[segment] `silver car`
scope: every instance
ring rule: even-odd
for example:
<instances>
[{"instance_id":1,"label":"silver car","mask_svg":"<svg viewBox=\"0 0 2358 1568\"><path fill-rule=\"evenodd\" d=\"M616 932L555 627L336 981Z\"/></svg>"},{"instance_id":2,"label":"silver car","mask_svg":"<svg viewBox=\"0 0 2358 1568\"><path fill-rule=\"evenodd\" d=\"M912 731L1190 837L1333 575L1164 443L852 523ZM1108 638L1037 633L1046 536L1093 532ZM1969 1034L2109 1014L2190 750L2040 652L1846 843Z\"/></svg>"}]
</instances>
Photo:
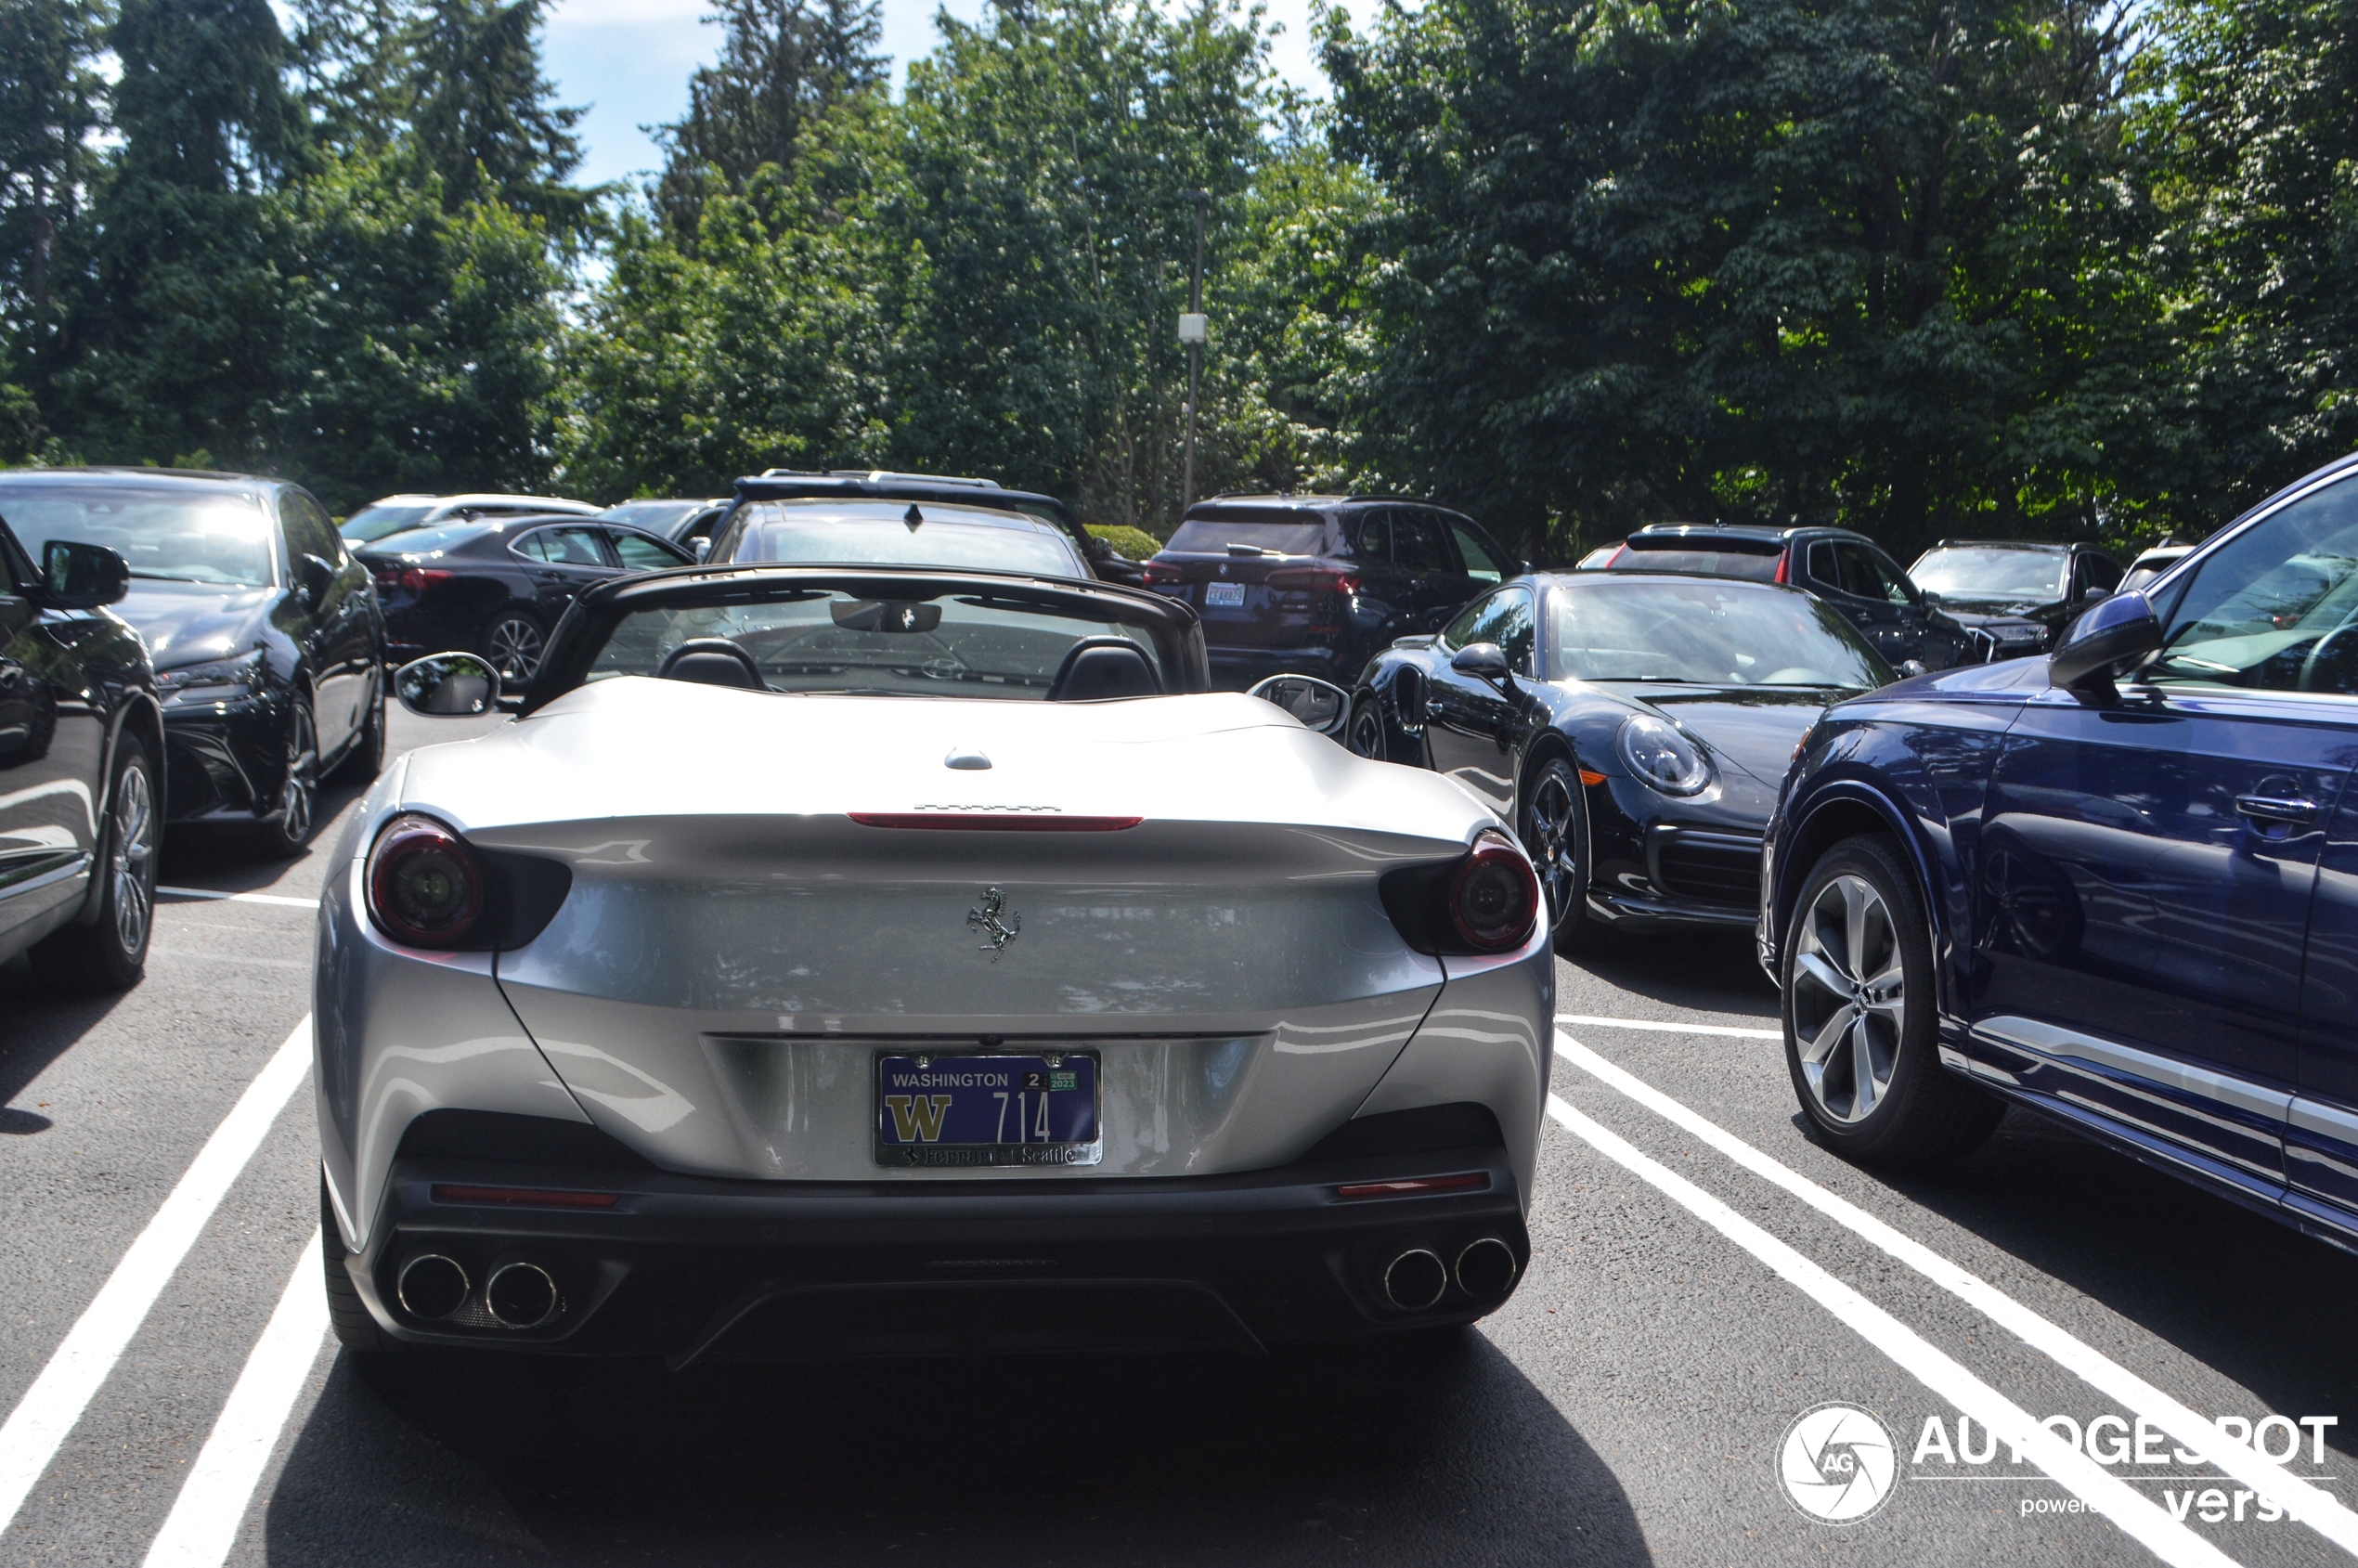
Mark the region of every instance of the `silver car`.
<instances>
[{"instance_id":1,"label":"silver car","mask_svg":"<svg viewBox=\"0 0 2358 1568\"><path fill-rule=\"evenodd\" d=\"M316 1072L329 1299L342 1342L362 1351L458 1344L662 1356L893 1354L1260 1342L1461 1323L1496 1309L1519 1279L1550 1049L1554 971L1533 865L1488 810L1441 776L1354 758L1335 742L1344 693L1297 679L1255 695L1209 693L1201 632L1185 606L1125 588L981 572L759 565L653 575L590 588L559 629L513 722L486 736L411 752L379 781L335 850L318 925ZM487 665L446 654L405 667L395 686L414 712L479 713L501 699Z\"/></svg>"}]
</instances>

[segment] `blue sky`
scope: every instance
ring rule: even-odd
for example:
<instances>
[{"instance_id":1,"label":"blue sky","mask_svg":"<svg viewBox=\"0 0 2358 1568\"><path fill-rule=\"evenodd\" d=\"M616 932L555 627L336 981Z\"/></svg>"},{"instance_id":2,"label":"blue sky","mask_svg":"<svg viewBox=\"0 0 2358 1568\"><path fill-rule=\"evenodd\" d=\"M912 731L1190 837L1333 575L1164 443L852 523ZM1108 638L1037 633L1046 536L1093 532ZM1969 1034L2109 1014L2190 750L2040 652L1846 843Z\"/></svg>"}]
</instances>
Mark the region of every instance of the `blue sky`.
<instances>
[{"instance_id":1,"label":"blue sky","mask_svg":"<svg viewBox=\"0 0 2358 1568\"><path fill-rule=\"evenodd\" d=\"M711 0L556 0L550 12L545 39L547 68L564 103L589 106L582 125L588 156L577 177L588 183L639 177L659 165L659 154L640 127L675 120L685 105L687 76L718 52L719 30L701 20ZM936 38L934 17L942 9L969 21L981 17L985 0L883 0L883 49L894 58L897 86L909 58L928 53ZM1286 29L1276 44L1275 61L1287 79L1323 97L1323 82L1311 57L1308 0L1269 0L1267 19Z\"/></svg>"}]
</instances>

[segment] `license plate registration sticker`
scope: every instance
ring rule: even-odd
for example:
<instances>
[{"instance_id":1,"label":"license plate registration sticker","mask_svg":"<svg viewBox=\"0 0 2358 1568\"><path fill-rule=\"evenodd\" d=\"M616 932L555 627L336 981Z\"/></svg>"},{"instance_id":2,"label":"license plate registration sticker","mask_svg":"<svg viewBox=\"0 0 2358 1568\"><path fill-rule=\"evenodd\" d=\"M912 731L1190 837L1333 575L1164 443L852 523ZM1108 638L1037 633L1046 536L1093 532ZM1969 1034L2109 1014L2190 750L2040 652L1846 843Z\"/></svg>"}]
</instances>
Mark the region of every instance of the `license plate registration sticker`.
<instances>
[{"instance_id":1,"label":"license plate registration sticker","mask_svg":"<svg viewBox=\"0 0 2358 1568\"><path fill-rule=\"evenodd\" d=\"M1212 607L1242 607L1246 601L1246 584L1213 582L1206 585L1206 605Z\"/></svg>"},{"instance_id":2,"label":"license plate registration sticker","mask_svg":"<svg viewBox=\"0 0 2358 1568\"><path fill-rule=\"evenodd\" d=\"M875 1154L879 1164L905 1167L1095 1164L1101 1157L1097 1058L1092 1054L1068 1053L1050 1055L890 1055L877 1058Z\"/></svg>"}]
</instances>

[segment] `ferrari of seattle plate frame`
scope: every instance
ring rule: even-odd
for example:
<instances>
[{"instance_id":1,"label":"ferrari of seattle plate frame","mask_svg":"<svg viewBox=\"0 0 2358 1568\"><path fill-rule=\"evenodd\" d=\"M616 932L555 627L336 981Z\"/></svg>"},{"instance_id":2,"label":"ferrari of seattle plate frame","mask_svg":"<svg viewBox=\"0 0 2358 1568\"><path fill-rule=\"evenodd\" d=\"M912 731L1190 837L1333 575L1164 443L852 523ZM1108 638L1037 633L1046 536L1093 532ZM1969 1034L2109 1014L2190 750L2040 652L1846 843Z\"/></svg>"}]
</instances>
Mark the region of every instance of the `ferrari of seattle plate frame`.
<instances>
[{"instance_id":1,"label":"ferrari of seattle plate frame","mask_svg":"<svg viewBox=\"0 0 2358 1568\"><path fill-rule=\"evenodd\" d=\"M1095 1164L1101 1157L1097 1057L1086 1053L956 1055L913 1054L882 1055L877 1059L875 1155L878 1164L905 1167Z\"/></svg>"}]
</instances>

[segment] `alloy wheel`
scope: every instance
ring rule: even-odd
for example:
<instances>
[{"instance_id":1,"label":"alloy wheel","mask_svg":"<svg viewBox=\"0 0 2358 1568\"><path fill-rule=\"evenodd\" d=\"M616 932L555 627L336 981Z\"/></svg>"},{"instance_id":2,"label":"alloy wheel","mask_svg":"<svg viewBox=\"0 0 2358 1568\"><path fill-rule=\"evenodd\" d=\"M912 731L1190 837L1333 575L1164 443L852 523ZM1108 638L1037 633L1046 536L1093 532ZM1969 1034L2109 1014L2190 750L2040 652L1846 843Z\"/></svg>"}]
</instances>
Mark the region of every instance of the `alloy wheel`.
<instances>
[{"instance_id":1,"label":"alloy wheel","mask_svg":"<svg viewBox=\"0 0 2358 1568\"><path fill-rule=\"evenodd\" d=\"M522 616L505 616L495 622L486 636L486 655L499 674L503 686L512 683L520 686L531 682L545 648L545 637L537 624Z\"/></svg>"},{"instance_id":2,"label":"alloy wheel","mask_svg":"<svg viewBox=\"0 0 2358 1568\"><path fill-rule=\"evenodd\" d=\"M145 768L132 765L121 773L113 813L113 842L109 869L114 905L115 933L122 952L135 956L143 952L151 915L155 834L152 792Z\"/></svg>"},{"instance_id":3,"label":"alloy wheel","mask_svg":"<svg viewBox=\"0 0 2358 1568\"><path fill-rule=\"evenodd\" d=\"M1357 756L1373 759L1386 759L1382 719L1373 701L1361 701L1353 714L1346 740L1346 749Z\"/></svg>"},{"instance_id":4,"label":"alloy wheel","mask_svg":"<svg viewBox=\"0 0 2358 1568\"><path fill-rule=\"evenodd\" d=\"M1577 870L1574 802L1561 768L1549 768L1541 774L1527 807L1524 848L1533 860L1546 894L1551 924L1562 922L1577 884Z\"/></svg>"},{"instance_id":5,"label":"alloy wheel","mask_svg":"<svg viewBox=\"0 0 2358 1568\"><path fill-rule=\"evenodd\" d=\"M1803 1077L1820 1109L1833 1121L1855 1124L1868 1117L1887 1095L1907 1021L1902 955L1894 914L1881 893L1863 877L1846 871L1830 879L1818 892L1798 926L1791 983L1793 1021Z\"/></svg>"},{"instance_id":6,"label":"alloy wheel","mask_svg":"<svg viewBox=\"0 0 2358 1568\"><path fill-rule=\"evenodd\" d=\"M308 707L297 706L290 728L284 780L279 808L279 834L289 845L299 846L309 839L316 801L317 760L314 727Z\"/></svg>"}]
</instances>

